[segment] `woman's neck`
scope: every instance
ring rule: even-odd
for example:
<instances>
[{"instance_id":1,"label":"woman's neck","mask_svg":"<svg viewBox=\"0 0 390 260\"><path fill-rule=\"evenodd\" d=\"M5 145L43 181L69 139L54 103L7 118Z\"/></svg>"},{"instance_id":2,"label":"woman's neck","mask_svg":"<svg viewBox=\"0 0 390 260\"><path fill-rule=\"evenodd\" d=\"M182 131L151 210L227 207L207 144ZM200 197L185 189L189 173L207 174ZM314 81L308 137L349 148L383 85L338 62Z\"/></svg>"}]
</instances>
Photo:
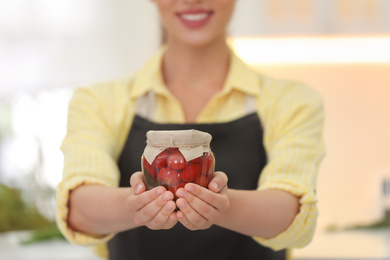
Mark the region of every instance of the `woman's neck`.
<instances>
[{"instance_id":1,"label":"woman's neck","mask_svg":"<svg viewBox=\"0 0 390 260\"><path fill-rule=\"evenodd\" d=\"M224 83L228 72L230 57L230 51L224 39L223 41L204 47L196 47L170 43L168 41L166 52L163 59L163 65L162 69L165 84L170 91L177 99L181 103L186 122L195 122L201 112L212 97L217 93L223 89Z\"/></svg>"},{"instance_id":2,"label":"woman's neck","mask_svg":"<svg viewBox=\"0 0 390 260\"><path fill-rule=\"evenodd\" d=\"M168 42L166 52L163 59L163 72L164 80L168 88L174 87L178 85L185 88L195 88L210 87L210 86L222 88L228 71L230 55L230 51L225 40L221 40L208 45L207 46L197 47L180 44L173 42Z\"/></svg>"}]
</instances>

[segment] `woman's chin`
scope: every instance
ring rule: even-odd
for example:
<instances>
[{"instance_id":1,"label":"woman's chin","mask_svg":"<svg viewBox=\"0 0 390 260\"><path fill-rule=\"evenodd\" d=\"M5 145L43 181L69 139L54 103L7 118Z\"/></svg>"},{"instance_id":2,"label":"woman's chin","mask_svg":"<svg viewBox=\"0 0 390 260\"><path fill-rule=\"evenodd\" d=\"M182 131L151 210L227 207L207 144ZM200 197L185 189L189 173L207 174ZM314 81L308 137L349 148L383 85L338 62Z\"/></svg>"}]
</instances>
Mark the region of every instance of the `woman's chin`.
<instances>
[{"instance_id":1,"label":"woman's chin","mask_svg":"<svg viewBox=\"0 0 390 260\"><path fill-rule=\"evenodd\" d=\"M209 47L214 45L217 43L223 43L226 41L225 36L221 37L209 37L202 35L191 35L184 37L178 38L174 40L176 42L175 45L178 44L196 48L200 48Z\"/></svg>"}]
</instances>

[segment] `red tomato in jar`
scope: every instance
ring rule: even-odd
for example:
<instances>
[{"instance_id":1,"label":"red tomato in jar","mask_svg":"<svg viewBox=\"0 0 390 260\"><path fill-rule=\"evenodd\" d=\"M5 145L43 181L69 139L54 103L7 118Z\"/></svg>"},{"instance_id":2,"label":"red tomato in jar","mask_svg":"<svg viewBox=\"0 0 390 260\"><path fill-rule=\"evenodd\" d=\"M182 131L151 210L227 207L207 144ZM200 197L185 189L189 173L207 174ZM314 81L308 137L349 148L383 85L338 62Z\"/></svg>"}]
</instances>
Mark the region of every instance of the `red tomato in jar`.
<instances>
[{"instance_id":1,"label":"red tomato in jar","mask_svg":"<svg viewBox=\"0 0 390 260\"><path fill-rule=\"evenodd\" d=\"M183 155L181 154L179 150L175 150L168 156L167 163L169 168L176 170L180 170L184 168L188 165L188 163L185 159Z\"/></svg>"},{"instance_id":2,"label":"red tomato in jar","mask_svg":"<svg viewBox=\"0 0 390 260\"><path fill-rule=\"evenodd\" d=\"M173 151L177 151L180 149L176 147L170 147L166 149L170 152L169 153L175 152Z\"/></svg>"},{"instance_id":3,"label":"red tomato in jar","mask_svg":"<svg viewBox=\"0 0 390 260\"><path fill-rule=\"evenodd\" d=\"M198 178L201 174L201 167L200 165L196 163L193 163L189 165L182 170L180 176L183 181L189 182L193 181Z\"/></svg>"},{"instance_id":4,"label":"red tomato in jar","mask_svg":"<svg viewBox=\"0 0 390 260\"><path fill-rule=\"evenodd\" d=\"M190 161L193 163L200 163L202 158L202 156L196 158Z\"/></svg>"},{"instance_id":5,"label":"red tomato in jar","mask_svg":"<svg viewBox=\"0 0 390 260\"><path fill-rule=\"evenodd\" d=\"M171 186L167 189L170 191L174 194L175 198L176 199L177 199L176 192L178 189L183 188L184 188L184 186L188 183L184 182L181 182L176 185L172 186Z\"/></svg>"},{"instance_id":6,"label":"red tomato in jar","mask_svg":"<svg viewBox=\"0 0 390 260\"><path fill-rule=\"evenodd\" d=\"M167 150L164 150L164 151L157 155L155 159L152 164L153 167L157 168L161 168L166 167L167 164L167 160L168 156L169 155Z\"/></svg>"},{"instance_id":7,"label":"red tomato in jar","mask_svg":"<svg viewBox=\"0 0 390 260\"><path fill-rule=\"evenodd\" d=\"M213 153L205 153L202 158L202 164L201 162L202 167L201 174L207 176L208 176L213 173L214 169L214 163L213 165L214 158L212 154Z\"/></svg>"},{"instance_id":8,"label":"red tomato in jar","mask_svg":"<svg viewBox=\"0 0 390 260\"><path fill-rule=\"evenodd\" d=\"M144 156L143 159L143 167L148 173L151 177L155 178L157 175L155 168L151 166L145 158Z\"/></svg>"},{"instance_id":9,"label":"red tomato in jar","mask_svg":"<svg viewBox=\"0 0 390 260\"><path fill-rule=\"evenodd\" d=\"M179 172L176 171L166 167L162 168L161 168L158 173L158 178L160 179L161 183L161 185L167 184L168 186L172 186L177 185L181 181Z\"/></svg>"},{"instance_id":10,"label":"red tomato in jar","mask_svg":"<svg viewBox=\"0 0 390 260\"><path fill-rule=\"evenodd\" d=\"M195 181L194 183L206 188L208 188L209 181L207 177L203 175L200 175Z\"/></svg>"}]
</instances>

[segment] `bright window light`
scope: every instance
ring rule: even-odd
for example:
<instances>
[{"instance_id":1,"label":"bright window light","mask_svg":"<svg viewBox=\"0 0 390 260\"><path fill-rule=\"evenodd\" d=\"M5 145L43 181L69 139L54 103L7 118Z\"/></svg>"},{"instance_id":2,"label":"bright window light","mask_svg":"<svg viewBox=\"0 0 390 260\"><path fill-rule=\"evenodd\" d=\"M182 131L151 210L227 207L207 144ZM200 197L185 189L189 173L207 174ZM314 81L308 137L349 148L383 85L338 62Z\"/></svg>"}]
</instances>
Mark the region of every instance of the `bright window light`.
<instances>
[{"instance_id":1,"label":"bright window light","mask_svg":"<svg viewBox=\"0 0 390 260\"><path fill-rule=\"evenodd\" d=\"M252 64L275 63L390 63L390 53L389 49L390 43L390 34L389 36L365 37L288 37L262 38L258 37L248 38L232 38L229 42L237 54L245 61Z\"/></svg>"}]
</instances>

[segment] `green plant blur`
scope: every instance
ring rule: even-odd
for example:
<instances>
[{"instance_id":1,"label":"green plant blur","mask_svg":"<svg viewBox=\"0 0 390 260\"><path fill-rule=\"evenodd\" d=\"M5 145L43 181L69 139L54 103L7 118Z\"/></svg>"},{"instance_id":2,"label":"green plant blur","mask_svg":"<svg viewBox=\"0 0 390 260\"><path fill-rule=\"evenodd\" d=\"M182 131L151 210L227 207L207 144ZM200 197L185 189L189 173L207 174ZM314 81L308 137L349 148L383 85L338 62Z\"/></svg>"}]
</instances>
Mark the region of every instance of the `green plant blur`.
<instances>
[{"instance_id":1,"label":"green plant blur","mask_svg":"<svg viewBox=\"0 0 390 260\"><path fill-rule=\"evenodd\" d=\"M51 226L53 225L53 222L47 219L39 213L35 206L26 204L22 197L22 191L16 188L12 188L7 186L3 184L0 184L0 232L23 230L29 230Z\"/></svg>"},{"instance_id":2,"label":"green plant blur","mask_svg":"<svg viewBox=\"0 0 390 260\"><path fill-rule=\"evenodd\" d=\"M48 219L40 214L36 207L25 202L22 196L22 190L16 188L12 188L0 183L0 232L31 230L30 238L22 242L25 243L30 243L57 238L63 238L54 221Z\"/></svg>"}]
</instances>

